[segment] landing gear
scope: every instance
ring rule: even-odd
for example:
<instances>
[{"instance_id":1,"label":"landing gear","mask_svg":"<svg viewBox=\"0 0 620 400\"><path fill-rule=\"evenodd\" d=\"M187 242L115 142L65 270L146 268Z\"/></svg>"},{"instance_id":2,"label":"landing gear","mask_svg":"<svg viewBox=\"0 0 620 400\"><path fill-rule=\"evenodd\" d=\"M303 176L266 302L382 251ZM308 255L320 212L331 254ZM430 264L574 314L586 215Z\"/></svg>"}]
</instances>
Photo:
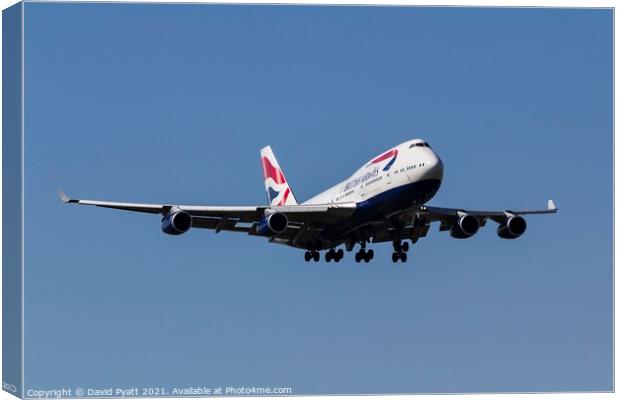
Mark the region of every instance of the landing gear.
<instances>
[{"instance_id":1,"label":"landing gear","mask_svg":"<svg viewBox=\"0 0 620 400\"><path fill-rule=\"evenodd\" d=\"M368 262L374 258L374 250L371 249L367 251L363 248L361 248L355 255L355 261L359 263L363 260L363 261Z\"/></svg>"},{"instance_id":2,"label":"landing gear","mask_svg":"<svg viewBox=\"0 0 620 400\"><path fill-rule=\"evenodd\" d=\"M392 261L395 263L399 261L399 260L403 262L403 263L407 261L407 253L403 252L393 252L392 255Z\"/></svg>"},{"instance_id":3,"label":"landing gear","mask_svg":"<svg viewBox=\"0 0 620 400\"><path fill-rule=\"evenodd\" d=\"M409 244L407 241L403 242L399 241L394 241L393 244L394 252L407 252L409 249Z\"/></svg>"},{"instance_id":4,"label":"landing gear","mask_svg":"<svg viewBox=\"0 0 620 400\"><path fill-rule=\"evenodd\" d=\"M334 260L336 262L338 262L342 259L344 255L344 250L340 249L336 251L335 249L331 249L325 253L325 261L327 262L331 262L329 261Z\"/></svg>"},{"instance_id":5,"label":"landing gear","mask_svg":"<svg viewBox=\"0 0 620 400\"><path fill-rule=\"evenodd\" d=\"M306 251L304 255L304 258L306 262L308 262L312 260L317 263L320 259L320 255L318 251L313 251L315 250L311 251Z\"/></svg>"},{"instance_id":6,"label":"landing gear","mask_svg":"<svg viewBox=\"0 0 620 400\"><path fill-rule=\"evenodd\" d=\"M392 255L392 261L395 263L399 261L399 260L403 262L403 263L407 261L407 255L406 253L409 249L409 243L405 241L406 242L402 242L399 240L393 242L394 251Z\"/></svg>"}]
</instances>

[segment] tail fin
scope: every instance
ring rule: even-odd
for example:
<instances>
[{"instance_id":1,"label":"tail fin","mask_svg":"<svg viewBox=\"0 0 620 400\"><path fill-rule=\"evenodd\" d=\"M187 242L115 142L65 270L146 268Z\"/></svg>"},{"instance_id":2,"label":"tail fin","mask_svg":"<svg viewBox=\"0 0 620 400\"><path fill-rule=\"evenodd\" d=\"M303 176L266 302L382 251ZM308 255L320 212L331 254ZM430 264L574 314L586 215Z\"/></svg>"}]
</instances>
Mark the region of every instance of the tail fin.
<instances>
[{"instance_id":1,"label":"tail fin","mask_svg":"<svg viewBox=\"0 0 620 400\"><path fill-rule=\"evenodd\" d=\"M298 204L289 186L270 146L265 146L261 151L261 159L263 168L265 188L267 192L268 201L270 206L291 205L296 205Z\"/></svg>"}]
</instances>

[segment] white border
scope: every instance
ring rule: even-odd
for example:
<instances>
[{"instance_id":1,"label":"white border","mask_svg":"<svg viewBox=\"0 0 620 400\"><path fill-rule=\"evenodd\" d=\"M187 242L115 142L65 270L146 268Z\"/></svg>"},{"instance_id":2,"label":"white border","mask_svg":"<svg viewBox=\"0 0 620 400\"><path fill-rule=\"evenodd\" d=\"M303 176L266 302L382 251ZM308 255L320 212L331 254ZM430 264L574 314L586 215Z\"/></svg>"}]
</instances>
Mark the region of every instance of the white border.
<instances>
[{"instance_id":1,"label":"white border","mask_svg":"<svg viewBox=\"0 0 620 400\"><path fill-rule=\"evenodd\" d=\"M505 7L527 7L606 8L615 7L616 1L603 1L599 0L585 1L568 0L560 1L526 1L504 0L500 1L476 0L472 2L454 1L444 2L421 0L413 2L409 0L390 0L388 4L377 1L368 1L340 0L336 2L327 0L318 0L306 1L290 0L279 4L350 5L434 6ZM24 84L25 80L24 71L24 8L22 3L21 60L22 66L21 89L22 93L21 104L21 143L22 151L21 198L22 210L21 214L22 232L21 250L22 266L21 276L22 292L21 304L22 308L22 345L21 352L23 361L24 353L24 250L24 136L25 113ZM517 399L522 397L541 399L607 399L616 397L615 393L563 393L527 394L522 393L508 394L469 394L459 395L458 399L477 399L481 397L497 399ZM125 2L140 3L217 3L240 4L277 4L279 3L260 0L247 0L241 1L227 0L198 2L193 1L158 0L140 1L131 0ZM389 398L397 396L401 398L422 399L453 399L454 394L440 394L436 395L389 395L373 396L379 398ZM615 373L616 348L615 344L618 333L615 327L615 319L616 301L615 290L617 277L614 270L613 322L614 332L614 365L613 369L614 377L614 388L617 388L618 379ZM614 155L618 149L615 139L615 121L616 105L615 98L616 86L615 75L616 71L615 56L615 46L617 39L614 15L614 115L613 119L614 133ZM619 239L616 234L617 216L615 212L617 196L615 190L616 165L614 156L614 218L614 267L615 265L615 249ZM0 5L4 9L16 3L12 0L0 0ZM6 392L2 391L0 395L0 400L15 398ZM335 399L339 396L311 396L318 399ZM24 366L22 362L22 393L25 387ZM239 397L236 399L257 400L265 397ZM364 399L369 396L346 396L352 399ZM0 166L2 159L2 144L0 140ZM61 2L81 2L72 0L64 0ZM0 99L0 115L1 113L2 99ZM0 339L2 322L0 318ZM0 51L0 67L2 63ZM287 398L293 396L286 396L278 398ZM102 2L116 2L114 1L98 1ZM0 43L2 34L0 28ZM0 215L0 225L3 220ZM0 231L0 241L3 236ZM2 202L0 196L0 208Z\"/></svg>"}]
</instances>

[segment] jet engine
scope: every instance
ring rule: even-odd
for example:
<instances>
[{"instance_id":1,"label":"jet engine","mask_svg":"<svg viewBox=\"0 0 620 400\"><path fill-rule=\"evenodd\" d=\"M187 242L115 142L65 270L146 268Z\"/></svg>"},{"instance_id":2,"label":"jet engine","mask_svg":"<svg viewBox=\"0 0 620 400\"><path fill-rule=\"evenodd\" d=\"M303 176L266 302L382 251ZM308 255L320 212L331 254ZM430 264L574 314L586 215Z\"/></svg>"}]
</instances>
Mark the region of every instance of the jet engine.
<instances>
[{"instance_id":1,"label":"jet engine","mask_svg":"<svg viewBox=\"0 0 620 400\"><path fill-rule=\"evenodd\" d=\"M262 218L258 224L257 229L257 233L264 235L273 235L281 233L287 228L288 224L288 219L285 214L278 212L272 212L274 213L267 214Z\"/></svg>"},{"instance_id":2,"label":"jet engine","mask_svg":"<svg viewBox=\"0 0 620 400\"><path fill-rule=\"evenodd\" d=\"M498 236L504 239L515 239L521 236L525 232L527 225L525 220L523 217L516 215L508 217L503 223L501 223L498 228L497 231Z\"/></svg>"},{"instance_id":3,"label":"jet engine","mask_svg":"<svg viewBox=\"0 0 620 400\"><path fill-rule=\"evenodd\" d=\"M450 230L451 237L462 239L468 238L476 234L480 226L479 219L471 215L465 214L458 218L452 226Z\"/></svg>"},{"instance_id":4,"label":"jet engine","mask_svg":"<svg viewBox=\"0 0 620 400\"><path fill-rule=\"evenodd\" d=\"M182 211L178 211L167 214L162 220L162 231L167 234L174 235L179 235L184 233L188 231L191 226L192 219L191 215L186 212Z\"/></svg>"}]
</instances>

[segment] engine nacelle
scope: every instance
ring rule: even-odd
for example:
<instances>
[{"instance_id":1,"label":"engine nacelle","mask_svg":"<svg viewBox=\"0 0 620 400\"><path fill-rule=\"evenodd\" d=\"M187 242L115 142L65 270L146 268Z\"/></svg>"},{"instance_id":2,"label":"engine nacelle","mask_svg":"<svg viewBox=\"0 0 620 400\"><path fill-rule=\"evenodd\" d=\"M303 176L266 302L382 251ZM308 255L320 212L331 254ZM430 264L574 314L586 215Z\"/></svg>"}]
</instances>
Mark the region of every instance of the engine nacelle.
<instances>
[{"instance_id":1,"label":"engine nacelle","mask_svg":"<svg viewBox=\"0 0 620 400\"><path fill-rule=\"evenodd\" d=\"M283 232L287 228L288 224L288 219L285 214L278 212L274 212L264 216L258 224L257 229L257 233L268 236L278 234Z\"/></svg>"},{"instance_id":2,"label":"engine nacelle","mask_svg":"<svg viewBox=\"0 0 620 400\"><path fill-rule=\"evenodd\" d=\"M480 227L480 221L475 217L471 215L465 214L460 217L452 226L450 230L451 237L462 239L468 238L472 236L477 233Z\"/></svg>"},{"instance_id":3,"label":"engine nacelle","mask_svg":"<svg viewBox=\"0 0 620 400\"><path fill-rule=\"evenodd\" d=\"M520 216L516 215L507 218L498 228L497 231L498 236L504 239L515 239L521 236L525 232L527 225L525 219Z\"/></svg>"},{"instance_id":4,"label":"engine nacelle","mask_svg":"<svg viewBox=\"0 0 620 400\"><path fill-rule=\"evenodd\" d=\"M167 214L162 220L162 231L167 234L174 235L179 235L184 233L188 231L191 226L192 218L187 212L181 211L171 213Z\"/></svg>"}]
</instances>

